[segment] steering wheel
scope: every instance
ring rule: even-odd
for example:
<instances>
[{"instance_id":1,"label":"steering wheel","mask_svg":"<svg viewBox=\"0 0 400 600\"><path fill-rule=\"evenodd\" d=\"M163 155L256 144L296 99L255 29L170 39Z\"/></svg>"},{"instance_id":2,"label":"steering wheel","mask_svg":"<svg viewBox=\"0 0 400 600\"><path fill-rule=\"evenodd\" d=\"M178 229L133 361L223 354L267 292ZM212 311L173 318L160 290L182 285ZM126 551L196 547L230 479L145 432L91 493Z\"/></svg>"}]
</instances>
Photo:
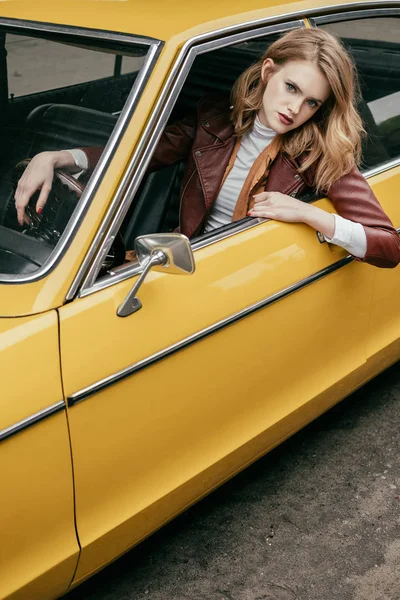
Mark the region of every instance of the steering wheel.
<instances>
[{"instance_id":1,"label":"steering wheel","mask_svg":"<svg viewBox=\"0 0 400 600\"><path fill-rule=\"evenodd\" d=\"M4 224L38 240L42 240L48 244L55 246L66 226L86 186L70 174L62 170L55 171L51 190L46 203L40 216L36 211L36 205L39 195L39 191L32 195L26 208L26 213L29 218L30 223L21 228L18 223L14 199L16 188L19 180L29 163L31 159L24 159L15 166L13 173L13 191L12 196L8 203L5 213ZM125 249L122 237L119 232L103 262L100 274L104 274L109 269L124 262L125 256Z\"/></svg>"}]
</instances>

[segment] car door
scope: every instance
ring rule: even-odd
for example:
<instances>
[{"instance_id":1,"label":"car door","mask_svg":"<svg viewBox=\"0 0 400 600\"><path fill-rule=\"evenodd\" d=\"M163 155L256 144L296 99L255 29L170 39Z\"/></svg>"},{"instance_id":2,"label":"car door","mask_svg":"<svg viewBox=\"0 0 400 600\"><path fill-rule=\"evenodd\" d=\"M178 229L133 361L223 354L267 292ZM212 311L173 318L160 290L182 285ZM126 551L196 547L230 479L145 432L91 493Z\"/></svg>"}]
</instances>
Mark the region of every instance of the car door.
<instances>
[{"instance_id":1,"label":"car door","mask_svg":"<svg viewBox=\"0 0 400 600\"><path fill-rule=\"evenodd\" d=\"M365 344L371 297L372 267L349 260L343 250L318 242L315 232L305 226L271 222L258 223L248 219L193 243L196 272L183 278L163 272L149 272L138 294L143 308L123 319L116 313L139 276L138 265L124 266L97 281L88 279L70 302L60 309L61 358L65 393L67 398L75 478L77 528L82 550L74 584L143 538L343 397L365 377ZM142 142L149 157L156 144L156 136L145 133ZM162 127L168 112L158 113L156 108L152 118ZM173 98L166 83L165 94L172 110ZM328 200L319 200L318 205L333 210ZM177 81L182 85L186 72L183 67ZM105 246L98 253L100 263ZM227 46L226 37L218 43Z\"/></svg>"},{"instance_id":2,"label":"car door","mask_svg":"<svg viewBox=\"0 0 400 600\"><path fill-rule=\"evenodd\" d=\"M318 18L317 24L340 36L353 53L355 63L359 71L363 95L368 111L364 116L364 121L370 143L365 160L365 174L376 195L395 226L400 229L400 206L397 193L400 188L400 10L377 9L373 10ZM367 346L367 354L371 367L371 375L397 360L399 353L400 321L397 298L400 287L400 269L391 270L381 269L374 270L371 306L371 317Z\"/></svg>"},{"instance_id":3,"label":"car door","mask_svg":"<svg viewBox=\"0 0 400 600\"><path fill-rule=\"evenodd\" d=\"M64 387L69 400L69 415L75 477L77 523L82 552L77 578L82 577L136 542L349 393L360 381L365 360L365 337L370 305L372 268L354 261L348 264L325 244L320 246L314 232L300 225L285 225L269 222L234 235L195 252L196 273L185 278L156 272L149 275L138 293L143 307L126 319L116 315L136 277L71 302L60 310Z\"/></svg>"},{"instance_id":4,"label":"car door","mask_svg":"<svg viewBox=\"0 0 400 600\"><path fill-rule=\"evenodd\" d=\"M0 463L1 483L0 506L0 598L39 600L58 597L65 592L69 585L76 567L79 551L74 521L73 480L67 421L61 382L58 339L58 323L56 310L39 315L0 320L1 392L0 423Z\"/></svg>"}]
</instances>

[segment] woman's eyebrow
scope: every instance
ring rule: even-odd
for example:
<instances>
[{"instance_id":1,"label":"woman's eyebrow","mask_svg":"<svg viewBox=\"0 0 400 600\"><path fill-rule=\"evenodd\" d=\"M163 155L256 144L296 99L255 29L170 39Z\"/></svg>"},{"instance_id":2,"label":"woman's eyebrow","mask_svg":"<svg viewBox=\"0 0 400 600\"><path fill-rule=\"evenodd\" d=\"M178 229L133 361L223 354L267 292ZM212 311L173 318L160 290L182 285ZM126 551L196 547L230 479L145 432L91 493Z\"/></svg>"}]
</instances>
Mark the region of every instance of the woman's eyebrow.
<instances>
[{"instance_id":1,"label":"woman's eyebrow","mask_svg":"<svg viewBox=\"0 0 400 600\"><path fill-rule=\"evenodd\" d=\"M297 83L292 80L289 79L289 82L296 87L299 92L302 93L303 93L301 89ZM323 102L322 100L314 97L309 98L317 102L318 103L322 104Z\"/></svg>"}]
</instances>

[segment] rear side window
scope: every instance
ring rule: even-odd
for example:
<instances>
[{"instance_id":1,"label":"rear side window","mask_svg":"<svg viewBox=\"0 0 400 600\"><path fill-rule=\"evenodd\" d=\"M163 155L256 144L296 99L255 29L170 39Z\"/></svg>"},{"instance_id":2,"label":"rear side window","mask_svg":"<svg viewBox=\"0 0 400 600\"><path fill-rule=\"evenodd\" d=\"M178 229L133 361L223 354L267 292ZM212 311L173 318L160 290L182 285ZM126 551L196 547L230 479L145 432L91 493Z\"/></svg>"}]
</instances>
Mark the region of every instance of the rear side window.
<instances>
[{"instance_id":1,"label":"rear side window","mask_svg":"<svg viewBox=\"0 0 400 600\"><path fill-rule=\"evenodd\" d=\"M136 72L143 66L144 56L137 56L131 57L109 52L99 52L87 47L61 43L46 39L11 34L7 34L5 44L7 55L9 93L12 99L30 94L100 79L131 72ZM31 59L36 55L36 60Z\"/></svg>"},{"instance_id":2,"label":"rear side window","mask_svg":"<svg viewBox=\"0 0 400 600\"><path fill-rule=\"evenodd\" d=\"M364 144L363 161L361 166L365 169L372 168L394 158L400 157L400 17L378 17L345 21L323 25L321 27L339 36L352 55L358 71L362 95L362 99L359 108L368 137Z\"/></svg>"}]
</instances>

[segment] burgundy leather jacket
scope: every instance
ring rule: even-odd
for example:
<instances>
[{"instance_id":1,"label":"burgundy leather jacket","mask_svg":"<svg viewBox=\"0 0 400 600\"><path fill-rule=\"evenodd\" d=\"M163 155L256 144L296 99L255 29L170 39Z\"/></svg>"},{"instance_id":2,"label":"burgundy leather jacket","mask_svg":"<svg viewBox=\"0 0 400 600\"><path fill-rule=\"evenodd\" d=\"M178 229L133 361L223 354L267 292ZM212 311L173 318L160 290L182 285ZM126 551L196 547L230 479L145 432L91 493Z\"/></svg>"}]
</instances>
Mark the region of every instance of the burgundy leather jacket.
<instances>
[{"instance_id":1,"label":"burgundy leather jacket","mask_svg":"<svg viewBox=\"0 0 400 600\"><path fill-rule=\"evenodd\" d=\"M169 126L164 131L151 160L149 170L153 171L186 159L187 163L181 186L180 231L190 238L200 233L217 197L223 177L236 141L232 124L229 119L229 105L224 101L206 98L199 102L196 115ZM400 238L365 179L355 166L350 172L339 179L330 189L328 195L339 215L363 225L366 233L367 243L367 251L363 261L379 267L395 267L400 261ZM265 187L265 191L277 191L295 197L313 189L315 167L311 167L303 173L298 173L299 162L282 153L273 162ZM94 168L101 152L99 148L83 148L89 159L89 168Z\"/></svg>"}]
</instances>

